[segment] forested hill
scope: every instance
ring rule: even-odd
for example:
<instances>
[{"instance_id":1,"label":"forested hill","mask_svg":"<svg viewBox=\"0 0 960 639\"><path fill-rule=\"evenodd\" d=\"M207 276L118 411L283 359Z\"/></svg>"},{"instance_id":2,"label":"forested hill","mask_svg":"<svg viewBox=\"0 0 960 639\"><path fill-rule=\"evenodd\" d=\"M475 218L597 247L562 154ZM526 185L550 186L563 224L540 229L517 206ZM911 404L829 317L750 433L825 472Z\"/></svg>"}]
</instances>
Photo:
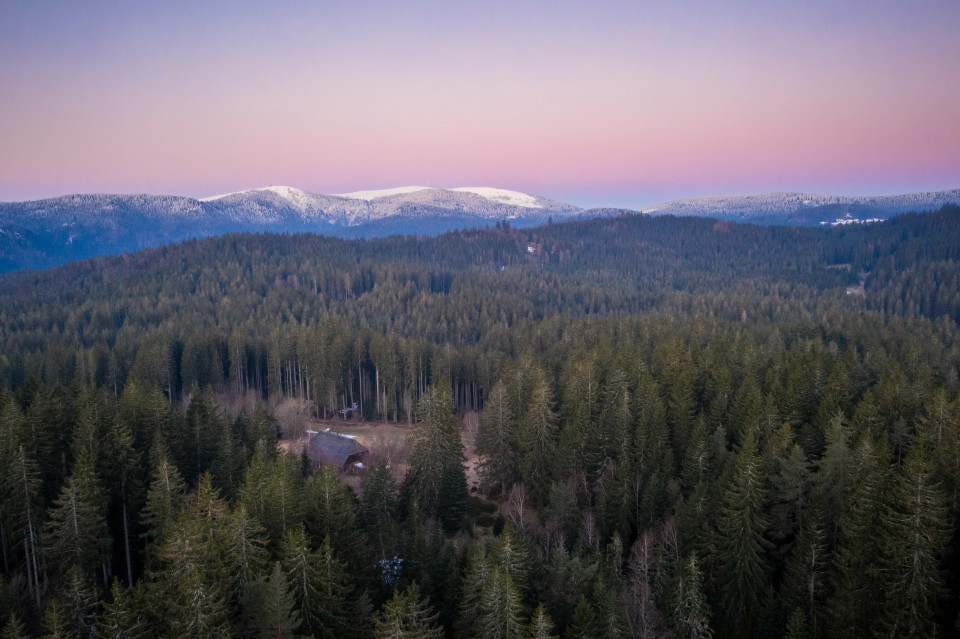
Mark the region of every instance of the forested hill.
<instances>
[{"instance_id":1,"label":"forested hill","mask_svg":"<svg viewBox=\"0 0 960 639\"><path fill-rule=\"evenodd\" d=\"M708 219L606 213L604 218L521 229L508 226L423 237L346 240L310 235L228 235L0 277L0 629L5 637L551 637L956 637L960 578L960 208L946 207L935 213L906 215L873 225L828 229L751 226ZM410 435L408 448L372 449L367 469L345 481L336 469L279 451L275 418L285 402L329 418L357 402L352 419ZM476 479L469 485L463 464L468 422L475 424Z\"/></svg>"},{"instance_id":2,"label":"forested hill","mask_svg":"<svg viewBox=\"0 0 960 639\"><path fill-rule=\"evenodd\" d=\"M44 271L15 273L0 276L0 300L8 339L29 331L54 329L63 339L80 339L87 347L100 340L112 343L117 330L182 330L180 319L185 311L195 317L190 329L211 328L226 331L250 326L251 321L295 321L312 324L333 318L412 336L425 336L435 343L478 341L488 327L505 319L541 319L553 314L594 315L683 312L670 304L701 304L685 312L764 312L773 320L777 303L798 309L844 295L847 287L865 281L864 307L893 314L960 319L952 262L960 258L957 207L948 207L935 214L900 216L882 224L834 229L748 226L707 219L652 217L605 210L606 218L527 229L499 228L448 233L435 238L401 237L351 241L312 235L240 234L185 242L129 254L87 260ZM469 328L459 332L436 322L445 317ZM439 313L444 306L462 311Z\"/></svg>"}]
</instances>

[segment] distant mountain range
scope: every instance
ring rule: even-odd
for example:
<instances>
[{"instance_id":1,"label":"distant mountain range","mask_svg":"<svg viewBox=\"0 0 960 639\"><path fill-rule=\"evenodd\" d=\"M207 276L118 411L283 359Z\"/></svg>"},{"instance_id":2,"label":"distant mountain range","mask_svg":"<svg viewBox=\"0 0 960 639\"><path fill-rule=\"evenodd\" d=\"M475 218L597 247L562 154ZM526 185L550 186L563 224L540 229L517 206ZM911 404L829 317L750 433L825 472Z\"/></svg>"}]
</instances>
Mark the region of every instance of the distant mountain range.
<instances>
[{"instance_id":1,"label":"distant mountain range","mask_svg":"<svg viewBox=\"0 0 960 639\"><path fill-rule=\"evenodd\" d=\"M714 217L732 221L771 225L812 226L849 223L855 221L880 220L904 213L937 210L946 204L960 204L960 189L887 196L869 196L861 197L820 195L788 192L756 195L714 196L674 200L641 209L641 213L659 215Z\"/></svg>"},{"instance_id":2,"label":"distant mountain range","mask_svg":"<svg viewBox=\"0 0 960 639\"><path fill-rule=\"evenodd\" d=\"M174 196L134 195L75 195L35 201L0 204L0 272L29 268L43 268L87 257L133 251L170 242L237 232L311 232L347 238L368 238L399 234L433 235L456 229L492 225L504 219L514 226L529 227L557 221L638 213L620 209L584 209L535 195L489 187L442 189L417 186L333 195L317 194L286 186L275 186L198 199ZM708 197L673 201L639 211L645 214L717 217L733 221L766 224L813 225L841 220L883 219L902 212L935 210L947 203L960 203L960 189L898 196L860 198L783 193L765 195Z\"/></svg>"},{"instance_id":3,"label":"distant mountain range","mask_svg":"<svg viewBox=\"0 0 960 639\"><path fill-rule=\"evenodd\" d=\"M453 189L414 187L333 195L317 194L289 187L275 186L198 199L173 196L133 195L75 195L36 201L0 204L0 272L29 268L43 268L86 257L133 251L170 242L237 232L311 232L347 238L366 238L400 234L436 235L450 230L489 225L505 219L518 226L533 226L578 216L582 209L541 197L507 190L484 187Z\"/></svg>"}]
</instances>

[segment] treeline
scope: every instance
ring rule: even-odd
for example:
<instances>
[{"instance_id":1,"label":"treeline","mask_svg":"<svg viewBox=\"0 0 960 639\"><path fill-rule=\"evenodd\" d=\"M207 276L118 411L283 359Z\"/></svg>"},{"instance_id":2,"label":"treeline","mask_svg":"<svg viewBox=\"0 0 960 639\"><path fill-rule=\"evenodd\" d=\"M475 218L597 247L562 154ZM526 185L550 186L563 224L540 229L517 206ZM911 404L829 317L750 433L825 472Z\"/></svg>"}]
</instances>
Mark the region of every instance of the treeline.
<instances>
[{"instance_id":1,"label":"treeline","mask_svg":"<svg viewBox=\"0 0 960 639\"><path fill-rule=\"evenodd\" d=\"M707 318L754 323L796 318L821 318L868 308L889 316L960 319L960 214L955 207L934 214L903 216L883 224L834 230L741 226L717 221L629 216L522 230L503 228L455 233L436 238L394 238L365 242L308 236L237 235L191 242L134 254L86 261L47 271L13 273L0 278L0 381L17 388L32 376L48 384L108 386L118 393L129 375L154 383L176 399L208 384L221 391L255 391L263 398L291 393L315 401L320 415L359 401L367 417L409 418L434 361L450 372L457 408L479 408L481 389L490 388L504 359L515 357L545 330L562 331L570 318L653 314L676 319ZM845 293L865 277L865 297Z\"/></svg>"},{"instance_id":2,"label":"treeline","mask_svg":"<svg viewBox=\"0 0 960 639\"><path fill-rule=\"evenodd\" d=\"M301 636L330 637L783 637L954 636L960 595L960 350L955 314L922 311L949 307L957 293L940 284L956 273L960 217L947 210L859 229L769 229L698 220L626 217L518 231L507 226L435 238L350 242L306 236L231 236L0 278L0 470L1 626L5 637ZM412 421L416 430L405 469L375 459L356 493L329 466L316 469L303 457L280 454L269 406L289 395L308 401L321 416L357 401L368 420ZM479 492L468 493L458 413L478 410ZM217 393L258 396L257 408L228 417L217 405ZM864 275L866 297L846 292Z\"/></svg>"}]
</instances>

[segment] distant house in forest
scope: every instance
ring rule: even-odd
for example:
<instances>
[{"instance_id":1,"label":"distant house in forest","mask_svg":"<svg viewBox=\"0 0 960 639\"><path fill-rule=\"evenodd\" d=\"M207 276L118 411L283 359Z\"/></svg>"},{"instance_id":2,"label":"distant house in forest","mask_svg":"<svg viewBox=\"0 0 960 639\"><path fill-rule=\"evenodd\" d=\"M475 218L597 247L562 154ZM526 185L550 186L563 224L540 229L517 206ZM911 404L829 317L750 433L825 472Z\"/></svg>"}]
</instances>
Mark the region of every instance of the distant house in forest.
<instances>
[{"instance_id":1,"label":"distant house in forest","mask_svg":"<svg viewBox=\"0 0 960 639\"><path fill-rule=\"evenodd\" d=\"M333 432L328 429L312 435L308 445L308 456L314 465L325 463L330 464L340 470L348 470L355 467L362 468L369 450L358 442L352 437Z\"/></svg>"}]
</instances>

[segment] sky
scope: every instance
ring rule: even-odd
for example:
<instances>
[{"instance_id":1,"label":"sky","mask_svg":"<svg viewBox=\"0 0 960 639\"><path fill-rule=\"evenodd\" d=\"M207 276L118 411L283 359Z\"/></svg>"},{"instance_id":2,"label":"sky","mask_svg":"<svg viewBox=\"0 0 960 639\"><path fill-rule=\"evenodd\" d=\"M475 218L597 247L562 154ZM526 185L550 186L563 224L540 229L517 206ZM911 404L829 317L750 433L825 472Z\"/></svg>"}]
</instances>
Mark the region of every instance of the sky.
<instances>
[{"instance_id":1,"label":"sky","mask_svg":"<svg viewBox=\"0 0 960 639\"><path fill-rule=\"evenodd\" d=\"M142 0L131 2L0 0L0 202L97 192L174 194L199 197L271 185L286 185L324 194L412 185L443 187L494 186L537 194L583 206L643 206L678 197L792 191L842 195L881 195L960 187L960 4L955 0L806 0L793 2L690 0L536 0L225 2Z\"/></svg>"}]
</instances>

